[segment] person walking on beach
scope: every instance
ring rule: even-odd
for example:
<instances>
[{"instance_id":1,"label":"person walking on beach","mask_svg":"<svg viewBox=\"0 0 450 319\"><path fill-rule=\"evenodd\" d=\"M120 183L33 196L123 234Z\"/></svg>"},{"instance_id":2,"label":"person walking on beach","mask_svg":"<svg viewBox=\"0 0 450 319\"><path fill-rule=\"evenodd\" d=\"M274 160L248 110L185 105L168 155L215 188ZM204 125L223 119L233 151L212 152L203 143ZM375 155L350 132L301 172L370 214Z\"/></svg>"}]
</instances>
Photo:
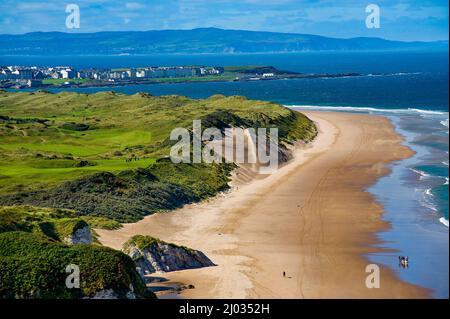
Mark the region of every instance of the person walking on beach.
<instances>
[{"instance_id":1,"label":"person walking on beach","mask_svg":"<svg viewBox=\"0 0 450 319\"><path fill-rule=\"evenodd\" d=\"M286 274L284 270L283 273L283 277L286 277Z\"/></svg>"}]
</instances>

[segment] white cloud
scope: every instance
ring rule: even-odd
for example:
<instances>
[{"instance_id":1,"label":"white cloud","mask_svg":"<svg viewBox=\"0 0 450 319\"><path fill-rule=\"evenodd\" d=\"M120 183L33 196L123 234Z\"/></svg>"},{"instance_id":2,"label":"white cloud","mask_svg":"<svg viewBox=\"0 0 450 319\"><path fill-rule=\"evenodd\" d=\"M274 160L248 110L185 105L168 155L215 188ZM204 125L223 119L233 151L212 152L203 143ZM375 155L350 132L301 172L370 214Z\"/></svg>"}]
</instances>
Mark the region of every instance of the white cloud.
<instances>
[{"instance_id":1,"label":"white cloud","mask_svg":"<svg viewBox=\"0 0 450 319\"><path fill-rule=\"evenodd\" d=\"M139 9L143 9L141 8L145 7L142 3L134 2L128 2L126 3L125 4L126 8L129 9L135 10Z\"/></svg>"}]
</instances>

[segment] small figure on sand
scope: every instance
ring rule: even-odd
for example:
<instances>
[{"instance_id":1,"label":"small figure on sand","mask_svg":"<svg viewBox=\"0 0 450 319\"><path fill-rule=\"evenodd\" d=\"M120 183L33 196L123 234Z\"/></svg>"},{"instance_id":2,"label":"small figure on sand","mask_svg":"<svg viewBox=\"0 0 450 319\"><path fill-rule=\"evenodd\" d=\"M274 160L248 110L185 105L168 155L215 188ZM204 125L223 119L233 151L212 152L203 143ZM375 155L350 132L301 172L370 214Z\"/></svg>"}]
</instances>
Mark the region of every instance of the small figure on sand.
<instances>
[{"instance_id":1,"label":"small figure on sand","mask_svg":"<svg viewBox=\"0 0 450 319\"><path fill-rule=\"evenodd\" d=\"M405 256L399 256L399 266L403 268L408 268L409 261L409 257Z\"/></svg>"},{"instance_id":2,"label":"small figure on sand","mask_svg":"<svg viewBox=\"0 0 450 319\"><path fill-rule=\"evenodd\" d=\"M283 273L283 277L286 277L286 274L284 270Z\"/></svg>"}]
</instances>

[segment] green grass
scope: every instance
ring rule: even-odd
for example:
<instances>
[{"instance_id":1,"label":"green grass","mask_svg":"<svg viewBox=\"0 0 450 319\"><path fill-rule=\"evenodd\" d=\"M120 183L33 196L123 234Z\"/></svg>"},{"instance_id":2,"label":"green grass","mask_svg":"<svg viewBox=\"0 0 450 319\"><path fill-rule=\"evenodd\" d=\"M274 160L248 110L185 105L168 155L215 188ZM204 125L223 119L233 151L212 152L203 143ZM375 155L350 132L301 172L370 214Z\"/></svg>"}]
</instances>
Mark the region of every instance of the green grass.
<instances>
[{"instance_id":1,"label":"green grass","mask_svg":"<svg viewBox=\"0 0 450 319\"><path fill-rule=\"evenodd\" d=\"M115 230L118 229L122 227L122 224L114 220L104 217L86 216L82 216L84 217L80 217L92 228L101 229L111 230Z\"/></svg>"},{"instance_id":2,"label":"green grass","mask_svg":"<svg viewBox=\"0 0 450 319\"><path fill-rule=\"evenodd\" d=\"M92 295L99 290L111 288L122 294L132 285L139 296L150 297L130 258L121 252L96 245L63 245L63 239L81 227L88 225L92 228L115 229L121 227L120 222L134 222L151 213L167 211L207 198L227 189L231 171L235 168L235 164L174 164L166 158L174 142L169 140L170 132L177 127L192 128L192 120L201 119L204 128L214 126L224 129L230 125L244 128L257 127L278 127L280 140L288 144L296 140L310 141L317 131L313 123L303 115L273 103L249 100L238 96L228 97L217 95L204 100L194 100L180 96L153 97L143 93L129 95L107 92L92 94L68 93L51 94L46 92L14 93L0 91L0 298L78 298ZM65 267L70 264L79 264L82 278L81 289L68 290L65 286ZM137 237L131 240L140 246L155 242L155 238Z\"/></svg>"},{"instance_id":3,"label":"green grass","mask_svg":"<svg viewBox=\"0 0 450 319\"><path fill-rule=\"evenodd\" d=\"M30 205L73 209L83 215L103 216L122 222L135 221L150 213L176 208L193 201L201 200L228 188L228 179L232 166L223 164L215 165L176 165L171 163L157 162L160 158L168 156L172 143L169 139L171 131L177 127L192 128L192 120L203 119L203 128L214 126L224 128L230 125L242 127L278 127L281 141L288 143L298 140L310 141L315 135L316 129L313 123L301 114L270 102L248 100L244 97L216 95L204 100L195 100L180 96L170 96L154 97L144 93L129 95L111 92L88 94L65 92L54 94L41 91L16 93L1 91L0 99L0 205L30 204ZM138 169L144 169L140 174L133 175Z\"/></svg>"},{"instance_id":4,"label":"green grass","mask_svg":"<svg viewBox=\"0 0 450 319\"><path fill-rule=\"evenodd\" d=\"M203 82L226 81L231 81L235 79L238 74L233 72L226 72L220 75L201 76L179 77L154 78L142 79L130 79L130 81L155 82L153 83L173 83L196 82ZM93 82L97 83L97 80L89 79L45 79L41 81L44 84L57 85L61 85L66 82L73 83L86 83Z\"/></svg>"},{"instance_id":5,"label":"green grass","mask_svg":"<svg viewBox=\"0 0 450 319\"><path fill-rule=\"evenodd\" d=\"M189 248L184 246L180 246L172 243L168 243L156 238L146 235L134 235L128 240L124 243L122 249L125 253L129 253L130 248L134 246L141 250L143 250L153 245L158 244L162 244L171 246L177 248L181 248L187 251L191 251L193 250Z\"/></svg>"},{"instance_id":6,"label":"green grass","mask_svg":"<svg viewBox=\"0 0 450 319\"><path fill-rule=\"evenodd\" d=\"M146 158L136 161L126 162L125 159L97 159L89 161L95 166L75 167L79 160L72 160L58 159L36 160L28 158L24 158L13 162L6 160L0 160L1 171L0 176L0 186L4 194L22 191L29 191L48 188L59 184L63 182L100 172L119 172L125 170L146 167L154 163L156 159L150 158Z\"/></svg>"},{"instance_id":7,"label":"green grass","mask_svg":"<svg viewBox=\"0 0 450 319\"><path fill-rule=\"evenodd\" d=\"M64 238L74 233L76 230L87 226L106 229L116 229L122 226L115 221L102 217L83 216L79 217L75 212L70 210L25 206L12 206L8 207L0 207L0 298L49 298L68 299L90 297L102 289L112 289L123 299L131 284L137 296L143 298L154 298L153 294L147 291L145 285L137 273L131 260L128 256L121 252L95 244L88 245L84 244L70 246L63 244ZM80 267L80 288L70 289L66 287L65 282L67 276L66 267L72 263Z\"/></svg>"},{"instance_id":8,"label":"green grass","mask_svg":"<svg viewBox=\"0 0 450 319\"><path fill-rule=\"evenodd\" d=\"M0 233L0 298L48 298L69 299L93 296L97 292L104 289L113 289L123 298L131 284L135 292L139 297L154 298L153 294L147 290L144 283L135 270L134 262L124 253L109 248L93 245L78 245L68 246L52 240L48 237L37 234L14 231ZM67 288L65 282L68 275L65 268L72 263L80 268L80 288Z\"/></svg>"},{"instance_id":9,"label":"green grass","mask_svg":"<svg viewBox=\"0 0 450 319\"><path fill-rule=\"evenodd\" d=\"M182 77L157 78L146 79L146 81L152 82L165 83L173 83L196 82L203 82L226 81L230 81L235 79L236 76L237 75L229 72L219 75L204 76Z\"/></svg>"},{"instance_id":10,"label":"green grass","mask_svg":"<svg viewBox=\"0 0 450 319\"><path fill-rule=\"evenodd\" d=\"M116 221L104 217L86 216L80 216L73 210L38 207L27 205L16 206L4 206L0 207L0 232L13 231L23 231L43 234L55 240L61 241L66 237L72 234L78 229L88 226L92 228L105 229L111 230L120 228L122 225Z\"/></svg>"},{"instance_id":11,"label":"green grass","mask_svg":"<svg viewBox=\"0 0 450 319\"><path fill-rule=\"evenodd\" d=\"M57 85L62 84L66 82L73 83L83 83L91 81L90 79L43 79L42 82L44 84L55 84Z\"/></svg>"},{"instance_id":12,"label":"green grass","mask_svg":"<svg viewBox=\"0 0 450 319\"><path fill-rule=\"evenodd\" d=\"M166 243L156 238L149 236L140 235L136 235L127 240L123 245L123 250L126 251L132 246L136 246L138 248L142 250L145 249L150 246L159 243L164 244Z\"/></svg>"}]
</instances>

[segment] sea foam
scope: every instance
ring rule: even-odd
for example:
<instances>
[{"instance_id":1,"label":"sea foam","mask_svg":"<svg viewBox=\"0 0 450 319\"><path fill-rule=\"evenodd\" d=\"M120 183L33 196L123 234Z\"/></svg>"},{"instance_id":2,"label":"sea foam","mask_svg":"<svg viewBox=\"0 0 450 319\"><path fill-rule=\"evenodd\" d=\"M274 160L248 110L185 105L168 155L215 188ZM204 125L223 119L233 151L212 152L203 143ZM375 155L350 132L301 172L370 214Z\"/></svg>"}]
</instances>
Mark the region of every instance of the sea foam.
<instances>
[{"instance_id":1,"label":"sea foam","mask_svg":"<svg viewBox=\"0 0 450 319\"><path fill-rule=\"evenodd\" d=\"M425 178L430 177L430 175L420 170L415 169L411 168L410 168L413 172L419 175L419 179L422 180Z\"/></svg>"},{"instance_id":2,"label":"sea foam","mask_svg":"<svg viewBox=\"0 0 450 319\"><path fill-rule=\"evenodd\" d=\"M447 227L449 227L449 221L443 217L442 217L438 220Z\"/></svg>"},{"instance_id":3,"label":"sea foam","mask_svg":"<svg viewBox=\"0 0 450 319\"><path fill-rule=\"evenodd\" d=\"M436 111L420 109L415 108L399 109L380 108L366 107L342 106L329 106L307 105L285 105L286 107L293 108L324 110L336 111L359 112L391 113L398 114L408 114L431 115L441 115L441 116L450 114L448 112ZM447 128L448 126L448 118L447 121Z\"/></svg>"},{"instance_id":4,"label":"sea foam","mask_svg":"<svg viewBox=\"0 0 450 319\"><path fill-rule=\"evenodd\" d=\"M307 105L284 105L289 108L296 108L302 110L334 111L351 112L388 115L412 115L423 118L437 121L435 125L440 127L443 131L445 128L448 135L449 119L449 113L447 112L421 109L417 108L391 109L368 107L340 106L329 106ZM432 189L428 187L426 188L419 188L415 190L421 193L419 200L421 206L435 213L439 214L440 209L435 201L435 196L432 192ZM445 178L444 185L448 185L449 181L448 177L432 175L420 170L412 168L408 168L418 175L418 180L428 183L429 179L440 178ZM444 217L440 217L439 220L442 224L448 227L448 220ZM448 159L444 159L441 164L448 166L449 164Z\"/></svg>"}]
</instances>

